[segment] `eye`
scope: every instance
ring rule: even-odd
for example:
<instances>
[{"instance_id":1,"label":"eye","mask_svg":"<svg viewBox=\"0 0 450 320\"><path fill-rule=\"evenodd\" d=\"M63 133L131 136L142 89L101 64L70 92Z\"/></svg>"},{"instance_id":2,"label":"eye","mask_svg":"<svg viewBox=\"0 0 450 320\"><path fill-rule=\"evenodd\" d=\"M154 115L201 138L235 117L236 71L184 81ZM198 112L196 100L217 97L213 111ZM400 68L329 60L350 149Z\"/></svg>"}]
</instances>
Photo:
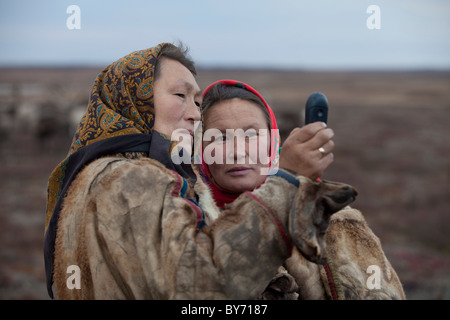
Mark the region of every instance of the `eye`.
<instances>
[{"instance_id":1,"label":"eye","mask_svg":"<svg viewBox=\"0 0 450 320\"><path fill-rule=\"evenodd\" d=\"M181 93L176 93L175 95L179 97L184 98L185 96L185 94Z\"/></svg>"}]
</instances>

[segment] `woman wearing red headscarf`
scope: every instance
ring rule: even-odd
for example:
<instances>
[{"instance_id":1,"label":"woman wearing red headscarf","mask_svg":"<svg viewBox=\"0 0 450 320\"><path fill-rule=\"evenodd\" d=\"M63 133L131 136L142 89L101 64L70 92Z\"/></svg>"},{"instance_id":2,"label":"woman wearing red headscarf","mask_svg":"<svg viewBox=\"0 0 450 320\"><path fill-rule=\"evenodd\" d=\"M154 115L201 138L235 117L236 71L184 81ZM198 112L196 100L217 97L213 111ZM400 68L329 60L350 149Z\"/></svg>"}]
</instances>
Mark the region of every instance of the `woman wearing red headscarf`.
<instances>
[{"instance_id":1,"label":"woman wearing red headscarf","mask_svg":"<svg viewBox=\"0 0 450 320\"><path fill-rule=\"evenodd\" d=\"M272 110L265 100L257 91L247 84L232 80L222 80L212 84L204 91L202 109L203 117L208 120L203 123L203 136L202 159L200 166L202 174L210 187L217 205L221 208L238 197L243 192L257 188L264 182L267 175L275 173L278 168L279 152L279 137L277 123ZM207 134L213 130L218 131Z\"/></svg>"},{"instance_id":2,"label":"woman wearing red headscarf","mask_svg":"<svg viewBox=\"0 0 450 320\"><path fill-rule=\"evenodd\" d=\"M202 160L200 167L202 176L211 188L216 205L225 210L235 208L233 202L242 194L260 187L271 174L282 174L283 170L277 173L279 156L279 139L276 120L271 108L260 94L248 84L232 80L221 80L210 85L203 93L202 113L204 134ZM331 216L329 229L327 222L314 221L326 225L322 231L326 236L326 243L319 247L327 251L320 263L316 260L312 262L307 250L299 246L294 249L290 258L286 260L261 296L265 299L401 299L405 297L399 280L386 258L376 237L365 223L364 218L358 210L347 207ZM383 276L378 274L380 286L374 291L376 279L368 280L367 269L383 268ZM307 233L312 232L307 220L303 220ZM281 195L274 194L264 201L270 202ZM264 165L259 155L270 155ZM305 185L312 180L302 180ZM215 134L207 134L212 130L216 130Z\"/></svg>"}]
</instances>

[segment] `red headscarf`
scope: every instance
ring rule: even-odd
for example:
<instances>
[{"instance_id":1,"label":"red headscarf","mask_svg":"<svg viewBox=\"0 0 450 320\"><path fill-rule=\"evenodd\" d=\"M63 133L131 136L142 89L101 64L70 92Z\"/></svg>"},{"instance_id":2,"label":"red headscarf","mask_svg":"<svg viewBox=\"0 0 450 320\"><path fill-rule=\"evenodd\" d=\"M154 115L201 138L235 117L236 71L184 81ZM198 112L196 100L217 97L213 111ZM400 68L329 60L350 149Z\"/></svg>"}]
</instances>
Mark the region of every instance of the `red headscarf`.
<instances>
[{"instance_id":1,"label":"red headscarf","mask_svg":"<svg viewBox=\"0 0 450 320\"><path fill-rule=\"evenodd\" d=\"M280 138L276 121L273 111L263 97L256 90L246 83L234 80L219 80L209 85L203 92L203 97L214 86L220 84L242 88L256 95L263 102L270 116L271 128L270 167L272 171L278 169ZM239 192L233 192L225 189L217 185L214 180L206 163L203 158L202 148L200 148L201 158L200 170L203 177L209 186L216 204L221 208L225 208L225 205L235 200L241 193Z\"/></svg>"}]
</instances>

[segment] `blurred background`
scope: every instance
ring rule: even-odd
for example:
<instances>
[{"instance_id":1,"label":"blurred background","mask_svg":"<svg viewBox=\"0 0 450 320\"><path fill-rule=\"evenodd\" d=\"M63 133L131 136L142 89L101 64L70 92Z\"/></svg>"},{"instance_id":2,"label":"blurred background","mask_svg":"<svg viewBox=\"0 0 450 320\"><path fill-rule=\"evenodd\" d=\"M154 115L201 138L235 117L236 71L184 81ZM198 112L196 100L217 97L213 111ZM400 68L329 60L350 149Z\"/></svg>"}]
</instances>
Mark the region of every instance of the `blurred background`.
<instances>
[{"instance_id":1,"label":"blurred background","mask_svg":"<svg viewBox=\"0 0 450 320\"><path fill-rule=\"evenodd\" d=\"M49 1L1 0L0 8L0 299L49 299L45 286L43 247L47 182L51 172L65 156L79 121L86 107L95 77L105 66L131 52L153 46L161 42L184 42L198 67L198 82L202 89L215 80L227 78L245 81L261 92L275 111L283 140L294 127L303 125L304 105L309 94L318 91L325 93L329 101L329 125L335 132L335 161L325 174L324 179L346 182L356 187L360 194L353 205L362 211L403 284L408 299L441 300L450 298L450 190L450 2L444 0L416 1L319 0L315 1L282 0L216 1L207 0L129 1Z\"/></svg>"}]
</instances>

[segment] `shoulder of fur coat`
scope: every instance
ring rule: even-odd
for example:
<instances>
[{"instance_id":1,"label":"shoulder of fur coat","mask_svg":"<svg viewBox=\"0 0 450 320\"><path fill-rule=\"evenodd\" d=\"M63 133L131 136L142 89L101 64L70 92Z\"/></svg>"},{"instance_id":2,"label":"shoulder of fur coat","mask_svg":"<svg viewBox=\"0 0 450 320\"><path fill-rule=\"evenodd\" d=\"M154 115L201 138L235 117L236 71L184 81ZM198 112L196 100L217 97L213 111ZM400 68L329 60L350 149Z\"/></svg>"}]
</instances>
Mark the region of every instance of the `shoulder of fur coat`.
<instances>
[{"instance_id":1,"label":"shoulder of fur coat","mask_svg":"<svg viewBox=\"0 0 450 320\"><path fill-rule=\"evenodd\" d=\"M127 299L126 295L112 285L115 275L105 272L99 276L100 292L94 289L94 283L92 265L98 263L95 256L90 256L89 252L100 252L98 245L94 248L90 241L85 240L95 234L95 215L97 203L101 200L107 208L110 199L105 199L102 195L95 194L98 185L107 190L117 188L115 198L124 198L123 193L139 193L139 185L135 185L133 181L142 181L142 179L134 179L143 171L129 170L130 165L139 168L146 168L146 176L153 181L157 182L161 185L175 184L177 180L175 174L156 161L143 156L126 154L126 155L117 154L113 156L105 156L90 163L83 168L72 182L64 199L59 217L55 246L55 262L53 278L54 279L55 295L57 299L94 299L99 297L109 299ZM66 272L67 266L75 265L79 267L82 275L80 287L84 290L69 290L66 283L68 275ZM129 174L128 179L121 180L130 182L126 185L119 189L113 184L121 175ZM103 294L109 289L113 294ZM133 206L132 202L126 205ZM106 259L114 259L113 256Z\"/></svg>"}]
</instances>

